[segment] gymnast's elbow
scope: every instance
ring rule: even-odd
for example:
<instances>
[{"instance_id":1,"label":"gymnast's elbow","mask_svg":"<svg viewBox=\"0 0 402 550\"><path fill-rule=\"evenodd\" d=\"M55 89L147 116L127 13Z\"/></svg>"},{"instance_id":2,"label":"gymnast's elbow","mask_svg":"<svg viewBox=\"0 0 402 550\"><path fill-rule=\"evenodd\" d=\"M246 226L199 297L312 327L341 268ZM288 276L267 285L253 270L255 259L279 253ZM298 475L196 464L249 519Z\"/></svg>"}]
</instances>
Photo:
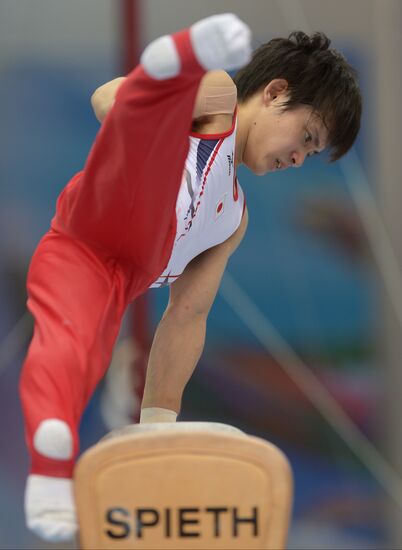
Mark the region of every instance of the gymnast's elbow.
<instances>
[{"instance_id":1,"label":"gymnast's elbow","mask_svg":"<svg viewBox=\"0 0 402 550\"><path fill-rule=\"evenodd\" d=\"M117 93L123 83L127 79L124 77L119 77L98 87L93 93L91 97L91 105L95 115L99 122L102 123L113 106L114 106Z\"/></svg>"}]
</instances>

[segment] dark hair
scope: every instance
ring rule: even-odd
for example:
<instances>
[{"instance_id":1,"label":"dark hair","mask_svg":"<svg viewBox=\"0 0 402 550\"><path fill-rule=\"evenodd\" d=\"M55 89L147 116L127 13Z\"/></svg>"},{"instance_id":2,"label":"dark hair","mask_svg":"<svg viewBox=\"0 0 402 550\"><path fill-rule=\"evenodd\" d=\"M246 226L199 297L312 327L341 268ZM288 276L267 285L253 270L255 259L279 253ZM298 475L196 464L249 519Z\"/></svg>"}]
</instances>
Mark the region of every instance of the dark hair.
<instances>
[{"instance_id":1,"label":"dark hair","mask_svg":"<svg viewBox=\"0 0 402 550\"><path fill-rule=\"evenodd\" d=\"M284 104L284 110L300 104L310 105L319 114L328 130L328 141L331 153L330 160L335 161L345 154L352 146L359 131L362 107L362 99L357 80L357 73L337 50L329 49L330 41L324 33L317 32L310 36L300 31L291 33L288 38L276 38L261 46L255 51L249 64L240 70L234 77L238 92L238 99L240 103L245 101L267 85L272 79L281 78L287 80L289 87L289 99Z\"/></svg>"}]
</instances>

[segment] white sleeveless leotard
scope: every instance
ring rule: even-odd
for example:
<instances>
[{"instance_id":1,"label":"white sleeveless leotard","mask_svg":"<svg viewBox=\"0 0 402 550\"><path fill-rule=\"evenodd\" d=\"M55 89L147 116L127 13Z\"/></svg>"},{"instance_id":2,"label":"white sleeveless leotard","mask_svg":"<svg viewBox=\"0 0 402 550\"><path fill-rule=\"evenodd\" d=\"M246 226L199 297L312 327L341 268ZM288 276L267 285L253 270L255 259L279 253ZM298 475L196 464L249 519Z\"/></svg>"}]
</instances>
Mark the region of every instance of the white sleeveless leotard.
<instances>
[{"instance_id":1,"label":"white sleeveless leotard","mask_svg":"<svg viewBox=\"0 0 402 550\"><path fill-rule=\"evenodd\" d=\"M177 227L175 241L169 261L163 272L150 287L152 288L169 285L181 275L190 261L204 251L227 240L237 229L241 221L245 206L245 198L237 179L234 165L235 143L237 122L235 116L232 128L227 133L214 135L190 134L190 143L181 185L176 204Z\"/></svg>"}]
</instances>

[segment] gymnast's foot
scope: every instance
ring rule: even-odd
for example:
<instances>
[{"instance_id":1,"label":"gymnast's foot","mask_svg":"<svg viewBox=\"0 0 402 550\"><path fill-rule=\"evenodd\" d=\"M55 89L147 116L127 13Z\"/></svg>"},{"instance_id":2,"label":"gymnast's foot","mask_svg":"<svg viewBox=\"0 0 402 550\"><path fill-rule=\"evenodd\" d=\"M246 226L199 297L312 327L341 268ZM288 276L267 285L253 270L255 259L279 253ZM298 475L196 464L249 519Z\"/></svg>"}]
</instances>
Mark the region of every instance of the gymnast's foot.
<instances>
[{"instance_id":1,"label":"gymnast's foot","mask_svg":"<svg viewBox=\"0 0 402 550\"><path fill-rule=\"evenodd\" d=\"M190 27L189 32L192 47L196 58L200 65L207 71L217 69L231 70L243 66L250 60L252 51L251 42L251 32L248 26L234 14L228 13L212 16L201 20ZM173 37L167 35L159 38L146 47L141 57L141 62L146 72L155 79L161 80L174 77L180 73L182 61L176 47Z\"/></svg>"},{"instance_id":2,"label":"gymnast's foot","mask_svg":"<svg viewBox=\"0 0 402 550\"><path fill-rule=\"evenodd\" d=\"M72 479L51 477L32 474L28 477L25 495L25 513L28 528L41 538L50 542L64 542L73 540L78 530L75 509L73 493L73 483Z\"/></svg>"}]
</instances>

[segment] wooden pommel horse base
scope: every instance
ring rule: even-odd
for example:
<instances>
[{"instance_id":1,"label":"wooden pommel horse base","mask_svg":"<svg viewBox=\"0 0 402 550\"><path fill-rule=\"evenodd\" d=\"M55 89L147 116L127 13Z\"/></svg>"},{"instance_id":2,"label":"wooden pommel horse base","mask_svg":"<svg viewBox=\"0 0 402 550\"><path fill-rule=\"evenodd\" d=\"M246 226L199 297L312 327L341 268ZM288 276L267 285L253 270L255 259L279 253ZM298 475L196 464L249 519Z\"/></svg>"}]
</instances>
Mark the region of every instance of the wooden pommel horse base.
<instances>
[{"instance_id":1,"label":"wooden pommel horse base","mask_svg":"<svg viewBox=\"0 0 402 550\"><path fill-rule=\"evenodd\" d=\"M233 427L222 424L198 422L135 425L112 432L84 454L78 462L75 473L75 494L82 549L230 549L285 549L292 499L292 476L288 461L277 447L259 438L247 435Z\"/></svg>"}]
</instances>

